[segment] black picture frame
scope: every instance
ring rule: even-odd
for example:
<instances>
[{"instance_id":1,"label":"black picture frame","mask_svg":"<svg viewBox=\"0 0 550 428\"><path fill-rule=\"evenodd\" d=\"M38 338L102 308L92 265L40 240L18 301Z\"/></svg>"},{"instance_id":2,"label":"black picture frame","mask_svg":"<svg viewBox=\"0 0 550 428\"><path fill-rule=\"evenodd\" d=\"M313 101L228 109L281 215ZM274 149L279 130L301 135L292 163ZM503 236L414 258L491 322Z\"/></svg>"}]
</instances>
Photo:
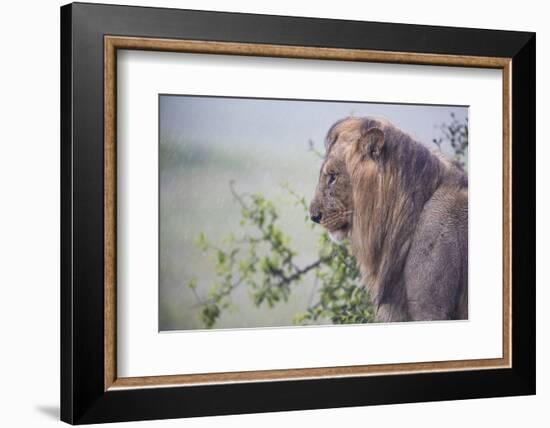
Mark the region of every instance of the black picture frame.
<instances>
[{"instance_id":1,"label":"black picture frame","mask_svg":"<svg viewBox=\"0 0 550 428\"><path fill-rule=\"evenodd\" d=\"M355 406L535 394L535 384L535 37L535 33L291 17L76 3L61 7L61 420L77 424ZM512 59L512 345L512 368L337 378L119 390L104 390L104 181L103 121L104 117L104 35L358 49L435 54L504 57Z\"/></svg>"}]
</instances>

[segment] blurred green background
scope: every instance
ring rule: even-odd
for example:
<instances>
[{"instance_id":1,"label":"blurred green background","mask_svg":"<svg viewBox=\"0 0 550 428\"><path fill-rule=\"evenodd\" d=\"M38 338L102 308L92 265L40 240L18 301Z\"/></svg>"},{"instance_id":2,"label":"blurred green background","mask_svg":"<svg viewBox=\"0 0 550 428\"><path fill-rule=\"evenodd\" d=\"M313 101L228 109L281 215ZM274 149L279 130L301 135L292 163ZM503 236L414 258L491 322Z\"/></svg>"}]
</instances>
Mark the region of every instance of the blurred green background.
<instances>
[{"instance_id":1,"label":"blurred green background","mask_svg":"<svg viewBox=\"0 0 550 428\"><path fill-rule=\"evenodd\" d=\"M370 115L386 118L430 148L437 149L433 141L442 137L440 126L451 121L451 113L460 123L467 120L468 108L461 106L440 106L339 102L161 95L159 99L159 154L160 198L159 331L205 328L198 318L200 308L197 298L205 298L216 277L212 262L196 245L196 238L203 232L209 242L223 244L222 239L229 234L239 235L240 209L229 190L230 180L240 193L258 192L274 201L281 215L280 226L292 239L292 245L298 254L297 261L304 264L315 260L319 229L313 230L308 226L302 208L294 205L292 197L280 185L286 182L297 194L305 196L307 201L312 197L318 177L321 159L310 150L310 140L322 153L324 137L329 128L336 120L350 115L359 116ZM314 297L314 275L306 275L300 285L294 289L288 302L282 302L272 308L256 307L250 299L246 288L236 290L232 296L233 304L230 310L224 311L216 324L216 328L266 327L292 325L293 315L304 310ZM451 158L454 152L446 140L440 147ZM197 278L196 291L186 285L193 276Z\"/></svg>"}]
</instances>

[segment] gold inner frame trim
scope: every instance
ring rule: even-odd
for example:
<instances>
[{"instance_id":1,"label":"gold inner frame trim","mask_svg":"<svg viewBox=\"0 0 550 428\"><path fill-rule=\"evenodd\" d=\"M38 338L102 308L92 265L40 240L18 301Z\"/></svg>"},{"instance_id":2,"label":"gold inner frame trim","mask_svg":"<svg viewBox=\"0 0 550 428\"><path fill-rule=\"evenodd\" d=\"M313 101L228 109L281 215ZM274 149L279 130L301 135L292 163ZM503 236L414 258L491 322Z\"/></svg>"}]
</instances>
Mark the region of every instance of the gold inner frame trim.
<instances>
[{"instance_id":1,"label":"gold inner frame trim","mask_svg":"<svg viewBox=\"0 0 550 428\"><path fill-rule=\"evenodd\" d=\"M512 176L511 151L511 59L507 58L413 53L280 45L128 37L104 36L104 386L104 390L152 387L187 386L210 384L292 380L319 378L331 378L397 374L506 368L511 367L511 315L511 194ZM391 364L271 370L121 378L117 377L116 354L117 331L116 312L116 238L117 234L116 203L117 174L116 165L116 127L117 49L270 57L427 65L485 68L501 69L503 86L503 274L503 321L502 328L503 340L502 358Z\"/></svg>"}]
</instances>

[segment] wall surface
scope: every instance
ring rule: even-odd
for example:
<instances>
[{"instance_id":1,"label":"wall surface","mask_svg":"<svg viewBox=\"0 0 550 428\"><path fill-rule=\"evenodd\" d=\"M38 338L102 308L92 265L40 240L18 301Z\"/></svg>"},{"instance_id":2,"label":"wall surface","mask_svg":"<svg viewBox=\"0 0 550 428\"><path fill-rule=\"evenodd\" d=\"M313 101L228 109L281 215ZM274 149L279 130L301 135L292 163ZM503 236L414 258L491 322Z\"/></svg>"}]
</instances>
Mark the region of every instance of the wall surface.
<instances>
[{"instance_id":1,"label":"wall surface","mask_svg":"<svg viewBox=\"0 0 550 428\"><path fill-rule=\"evenodd\" d=\"M59 0L5 2L1 9L2 59L0 90L2 153L0 157L1 196L0 225L1 284L4 294L0 314L2 337L0 358L2 427L39 427L59 425L59 86ZM533 397L508 398L356 408L149 422L139 426L180 427L377 426L438 427L498 426L502 428L522 426L549 426L547 407L550 402L550 368L544 363L549 357L549 314L543 305L550 297L548 286L550 280L549 251L544 243L549 237L549 226L543 221L550 216L550 203L545 183L550 183L550 169L542 164L550 155L549 132L545 129L548 117L550 32L544 2L534 0L489 2L466 0L459 2L389 0L385 2L359 2L351 0L332 2L282 0L263 2L239 0L147 1L125 1L129 4L304 16L533 31L537 31L537 95L538 186L537 195L538 243L537 337L538 343L538 395Z\"/></svg>"}]
</instances>

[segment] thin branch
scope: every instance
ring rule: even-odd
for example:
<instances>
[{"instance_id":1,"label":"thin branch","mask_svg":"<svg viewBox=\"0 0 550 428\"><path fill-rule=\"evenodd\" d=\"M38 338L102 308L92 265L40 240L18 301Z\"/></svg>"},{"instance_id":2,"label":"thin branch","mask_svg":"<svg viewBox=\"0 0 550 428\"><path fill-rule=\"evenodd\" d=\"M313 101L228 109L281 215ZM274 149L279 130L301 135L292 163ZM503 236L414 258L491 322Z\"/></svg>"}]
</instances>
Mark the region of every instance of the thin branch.
<instances>
[{"instance_id":1,"label":"thin branch","mask_svg":"<svg viewBox=\"0 0 550 428\"><path fill-rule=\"evenodd\" d=\"M199 306L203 306L204 304L203 300L202 299L199 295L195 287L191 287L192 291L195 296L195 297L199 303L191 306L191 308L194 308Z\"/></svg>"},{"instance_id":2,"label":"thin branch","mask_svg":"<svg viewBox=\"0 0 550 428\"><path fill-rule=\"evenodd\" d=\"M327 258L321 258L316 261L308 265L303 268L298 270L291 275L287 277L281 269L270 268L270 272L277 276L281 279L277 285L277 287L281 287L290 283L298 279L305 274L311 270L316 268L329 259Z\"/></svg>"},{"instance_id":3,"label":"thin branch","mask_svg":"<svg viewBox=\"0 0 550 428\"><path fill-rule=\"evenodd\" d=\"M217 298L221 299L221 298L229 296L233 291L243 283L244 279L244 277L240 277L238 281L232 284L217 295L216 298L211 298L201 301L199 298L199 303L196 304L191 307L194 308L198 308L196 307L206 306L211 303L216 302ZM198 297L196 293L194 294Z\"/></svg>"},{"instance_id":4,"label":"thin branch","mask_svg":"<svg viewBox=\"0 0 550 428\"><path fill-rule=\"evenodd\" d=\"M315 147L315 144L313 140L309 138L308 143L309 148L308 150L317 156L321 159L324 159L324 157L322 153Z\"/></svg>"},{"instance_id":5,"label":"thin branch","mask_svg":"<svg viewBox=\"0 0 550 428\"><path fill-rule=\"evenodd\" d=\"M236 190L234 186L235 186L235 180L230 180L229 184L230 190L234 199L238 202L241 207L242 208L248 210L248 205L247 205L242 197L245 194L239 194Z\"/></svg>"}]
</instances>

